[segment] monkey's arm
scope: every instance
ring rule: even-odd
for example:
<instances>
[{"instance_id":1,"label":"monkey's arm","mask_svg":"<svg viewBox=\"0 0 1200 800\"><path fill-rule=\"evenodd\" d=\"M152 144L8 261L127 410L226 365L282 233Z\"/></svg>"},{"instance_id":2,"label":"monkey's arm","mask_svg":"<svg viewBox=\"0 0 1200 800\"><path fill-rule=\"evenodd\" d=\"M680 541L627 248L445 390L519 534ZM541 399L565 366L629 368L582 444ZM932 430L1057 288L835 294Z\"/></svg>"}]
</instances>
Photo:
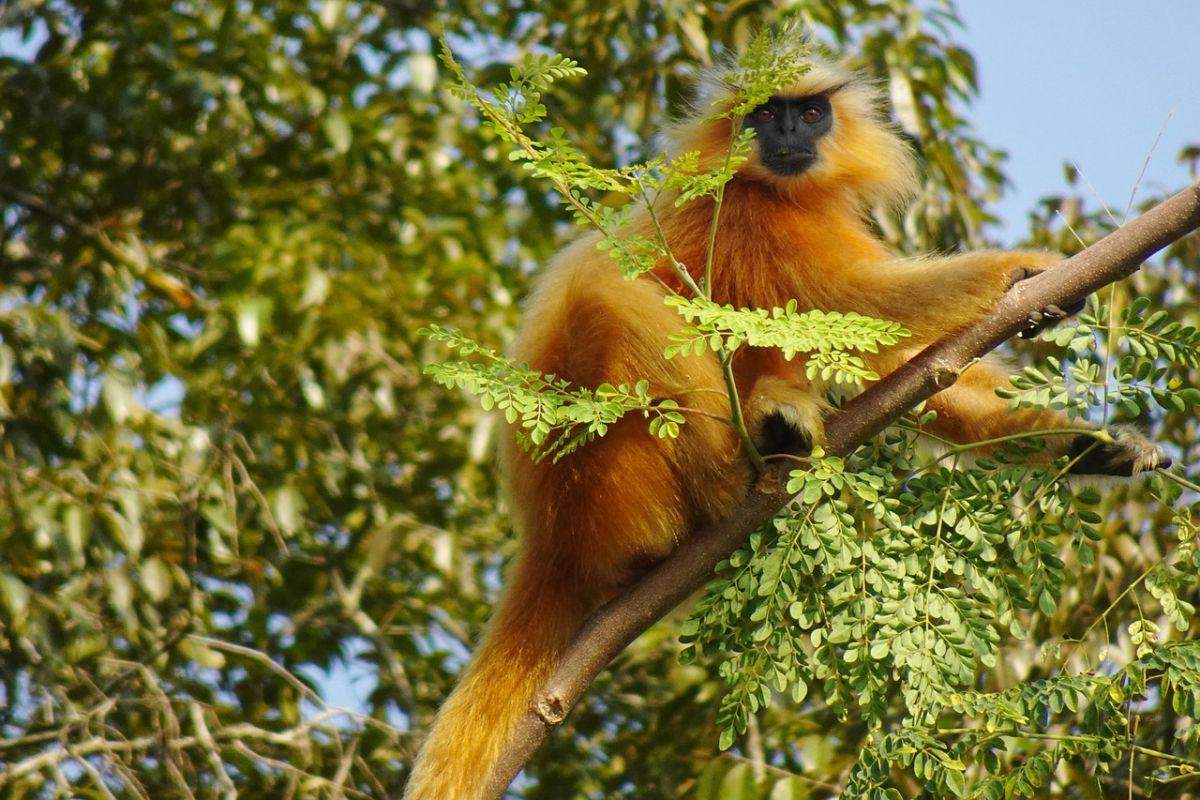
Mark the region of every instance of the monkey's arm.
<instances>
[{"instance_id":1,"label":"monkey's arm","mask_svg":"<svg viewBox=\"0 0 1200 800\"><path fill-rule=\"evenodd\" d=\"M901 322L911 329L916 340L929 341L979 318L1017 281L1029 277L1061 260L1060 254L1035 250L984 250L952 256L893 260L857 270L847 281L861 296L851 299L854 308L864 308L872 315Z\"/></svg>"}]
</instances>

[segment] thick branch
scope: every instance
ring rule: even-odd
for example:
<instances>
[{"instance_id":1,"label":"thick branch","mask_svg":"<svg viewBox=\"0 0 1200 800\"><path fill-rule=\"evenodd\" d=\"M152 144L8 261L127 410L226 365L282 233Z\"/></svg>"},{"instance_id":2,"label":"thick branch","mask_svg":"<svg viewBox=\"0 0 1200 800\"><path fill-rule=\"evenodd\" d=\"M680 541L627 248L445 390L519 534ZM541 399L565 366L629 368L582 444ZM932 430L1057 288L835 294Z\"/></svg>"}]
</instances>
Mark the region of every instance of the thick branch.
<instances>
[{"instance_id":1,"label":"thick branch","mask_svg":"<svg viewBox=\"0 0 1200 800\"><path fill-rule=\"evenodd\" d=\"M899 369L874 384L825 421L826 449L832 455L848 454L925 399L953 384L967 366L1026 327L1032 314L1052 304L1065 307L1136 271L1146 258L1200 226L1200 182L1174 196L1078 254L1034 278L1019 283L1002 298L987 318L936 342ZM489 782L488 796L498 798L543 741L553 723L560 722L598 673L632 641L711 578L715 565L743 543L748 534L777 514L791 498L783 489L782 469L763 478L742 505L724 521L692 536L687 543L633 586L629 592L596 612L582 629L520 723ZM538 709L556 709L553 715L537 714Z\"/></svg>"}]
</instances>

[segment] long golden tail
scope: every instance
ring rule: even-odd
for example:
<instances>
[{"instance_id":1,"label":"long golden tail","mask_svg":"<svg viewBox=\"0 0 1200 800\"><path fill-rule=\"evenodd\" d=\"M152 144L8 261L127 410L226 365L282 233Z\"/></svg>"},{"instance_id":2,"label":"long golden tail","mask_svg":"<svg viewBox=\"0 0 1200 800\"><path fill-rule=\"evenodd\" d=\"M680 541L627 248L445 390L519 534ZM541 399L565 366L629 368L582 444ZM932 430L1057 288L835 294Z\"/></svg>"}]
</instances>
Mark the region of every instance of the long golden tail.
<instances>
[{"instance_id":1,"label":"long golden tail","mask_svg":"<svg viewBox=\"0 0 1200 800\"><path fill-rule=\"evenodd\" d=\"M564 572L554 570L547 565L520 563L483 640L455 690L444 703L414 764L403 800L479 800L504 745L511 739L514 728L589 610L579 589Z\"/></svg>"}]
</instances>

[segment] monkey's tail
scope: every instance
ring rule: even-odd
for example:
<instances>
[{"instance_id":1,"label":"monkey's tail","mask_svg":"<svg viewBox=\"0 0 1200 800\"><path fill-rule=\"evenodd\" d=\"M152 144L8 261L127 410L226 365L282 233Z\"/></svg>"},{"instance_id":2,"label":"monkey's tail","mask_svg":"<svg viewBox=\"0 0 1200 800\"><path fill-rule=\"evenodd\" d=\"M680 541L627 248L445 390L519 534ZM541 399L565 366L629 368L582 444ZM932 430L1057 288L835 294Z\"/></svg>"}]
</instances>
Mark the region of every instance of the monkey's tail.
<instances>
[{"instance_id":1,"label":"monkey's tail","mask_svg":"<svg viewBox=\"0 0 1200 800\"><path fill-rule=\"evenodd\" d=\"M580 586L569 577L569 571L556 570L545 564L527 564L522 559L479 647L457 686L442 707L413 766L403 800L480 800L505 744L509 743L518 721L531 706L536 691L545 680L590 609Z\"/></svg>"}]
</instances>

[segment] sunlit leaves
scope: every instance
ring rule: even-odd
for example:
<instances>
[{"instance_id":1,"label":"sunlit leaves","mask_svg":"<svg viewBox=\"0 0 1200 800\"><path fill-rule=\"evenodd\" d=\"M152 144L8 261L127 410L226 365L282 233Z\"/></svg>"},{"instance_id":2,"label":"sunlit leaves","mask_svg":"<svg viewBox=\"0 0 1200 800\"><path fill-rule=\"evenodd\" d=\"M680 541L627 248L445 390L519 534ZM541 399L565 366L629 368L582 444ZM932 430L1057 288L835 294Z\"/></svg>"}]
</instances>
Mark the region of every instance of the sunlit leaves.
<instances>
[{"instance_id":1,"label":"sunlit leaves","mask_svg":"<svg viewBox=\"0 0 1200 800\"><path fill-rule=\"evenodd\" d=\"M747 128L740 131L731 141L726 158L706 172L685 173L681 171L674 173L673 179L666 184L679 191L674 204L678 206L701 197L717 197L725 185L732 179L738 168L749 158L754 137L754 130Z\"/></svg>"},{"instance_id":2,"label":"sunlit leaves","mask_svg":"<svg viewBox=\"0 0 1200 800\"><path fill-rule=\"evenodd\" d=\"M1014 407L1047 407L1065 411L1072 417L1086 417L1089 409L1106 404L1130 420L1158 410L1182 412L1200 404L1200 389L1171 377L1179 370L1200 366L1200 329L1171 320L1169 311L1161 309L1149 314L1150 300L1141 297L1120 312L1118 325L1108 326L1112 310L1106 304L1087 311L1078 320L1042 334L1042 339L1068 348L1063 357L1048 356L1042 365L1030 365L1012 377L1012 389L1003 390L1000 395L1011 399Z\"/></svg>"},{"instance_id":3,"label":"sunlit leaves","mask_svg":"<svg viewBox=\"0 0 1200 800\"><path fill-rule=\"evenodd\" d=\"M521 125L537 122L545 117L546 111L540 97L555 81L583 76L587 72L571 59L557 54L527 54L521 63L510 68L511 83L498 83L486 94L479 91L471 82L455 58L447 42L442 39L440 57L453 76L451 87L454 94L475 106L501 135L511 138Z\"/></svg>"},{"instance_id":4,"label":"sunlit leaves","mask_svg":"<svg viewBox=\"0 0 1200 800\"><path fill-rule=\"evenodd\" d=\"M1170 313L1164 309L1151 310L1153 305L1148 297L1138 297L1130 306L1122 310L1120 317L1124 342L1133 357L1147 359L1163 359L1182 367L1200 368L1200 329L1171 319ZM1199 394L1191 403L1200 402L1200 390L1192 389Z\"/></svg>"},{"instance_id":5,"label":"sunlit leaves","mask_svg":"<svg viewBox=\"0 0 1200 800\"><path fill-rule=\"evenodd\" d=\"M966 763L979 766L978 796L1002 797L1039 792L1062 759L1082 756L1110 764L1120 748L1112 737L1127 724L1118 704L1128 696L1155 696L1140 662L1115 678L1100 668L1077 675L1063 673L1001 693L971 693L982 671L997 666L1005 637L1027 638L1039 618L1060 617L1074 569L1093 569L1106 518L1096 510L1102 493L1064 481L1067 458L1048 463L1035 434L1010 442L987 458L928 464L912 454L912 433L890 435L849 473L839 459L813 458L808 469L794 471L787 488L798 495L795 507L721 565L683 633L685 662L713 652L725 654L720 673L728 684L719 712L724 744L736 742L751 718L794 687L805 694L816 684L833 711L881 727L883 734L858 759L843 797L876 797L893 790L893 770L902 768L944 796L966 796ZM1129 398L1154 398L1162 409L1176 410L1192 396L1170 362L1189 367L1193 332L1135 301L1119 318L1128 337L1110 339L1116 357L1105 357L1105 308L1088 313L1056 339L1070 350L1026 368L1014 378L1016 404L1086 413L1106 399L1129 416L1141 416L1148 405ZM1129 591L1138 590L1137 616L1122 629L1133 655L1145 660L1193 653L1194 642L1166 645L1165 621L1177 632L1189 631L1195 610L1189 593L1200 587L1195 496L1180 507L1181 487L1165 483L1160 500L1177 532L1177 545L1144 571ZM1009 770L995 753L1003 737L1056 740ZM948 708L985 726L951 747L937 725ZM1175 689L1173 704L1200 691L1200 673L1183 671L1161 685ZM1081 713L1084 729L1076 736L1048 736L1054 716ZM887 733L896 713L886 698L903 698L905 730ZM1047 646L1047 658L1067 658L1071 644ZM905 429L918 432L931 420L927 415ZM1113 369L1105 386L1104 364Z\"/></svg>"},{"instance_id":6,"label":"sunlit leaves","mask_svg":"<svg viewBox=\"0 0 1200 800\"><path fill-rule=\"evenodd\" d=\"M733 91L732 103L721 109L721 114L734 117L743 117L781 88L798 81L810 68L812 51L802 26L793 22L782 24L775 28L764 28L751 42L732 67L723 71L720 76L721 81Z\"/></svg>"},{"instance_id":7,"label":"sunlit leaves","mask_svg":"<svg viewBox=\"0 0 1200 800\"><path fill-rule=\"evenodd\" d=\"M524 277L502 264L539 260L554 246L544 233L562 220L551 203L534 196L517 215L495 201L521 173L487 154L493 132L454 124L463 106L435 87L439 70L417 24L376 7L330 2L232 6L186 2L135 7L27 4L4 15L0 63L0 432L0 732L3 793L34 796L52 786L63 796L203 794L225 767L236 772L240 791L276 795L292 780L243 752L176 750L188 777L163 772L175 735L194 737L187 708L199 707L219 742L230 724L275 737L261 752L286 759L293 774L321 786L329 752L359 749L343 785L348 793L377 792L375 779L396 785L407 763L382 723L364 741L361 720L304 729L302 751L279 748L293 725L310 722L314 706L267 664L285 665L324 692L335 663L363 688L349 703L420 721L450 667L414 644L428 628L426 605L410 603L414 586L453 619L470 619L484 601L471 587L499 556L459 558L506 523L491 498L494 482L466 447L478 407L420 381L417 311L437 307L441 321L489 336L511 324ZM183 631L249 647L260 658L232 657L182 636ZM87 738L105 749L110 736L121 744L89 755L97 780L65 754ZM385 605L407 631L364 638L359 622L386 619ZM433 553L427 529L454 529L457 550ZM384 555L363 572L365 541L377 541ZM405 676L379 666L394 647ZM27 759L50 755L16 777L7 771ZM56 732L52 739L16 743L32 730ZM395 687L407 679L422 687L417 698ZM238 742L256 753L263 743L251 733Z\"/></svg>"},{"instance_id":8,"label":"sunlit leaves","mask_svg":"<svg viewBox=\"0 0 1200 800\"><path fill-rule=\"evenodd\" d=\"M574 387L567 381L551 375L545 376L468 339L458 332L434 326L424 331L427 336L477 360L472 362L463 361L428 364L424 371L441 385L463 389L478 397L485 410L497 409L502 412L507 423L515 426L518 440L537 462L549 456L555 462L608 431L610 427L629 412L638 412L650 419L649 434L661 438L675 438L685 420L675 399L651 397L649 383L643 380L632 386L603 384L593 389Z\"/></svg>"},{"instance_id":9,"label":"sunlit leaves","mask_svg":"<svg viewBox=\"0 0 1200 800\"><path fill-rule=\"evenodd\" d=\"M769 311L762 309L739 309L705 300L673 296L665 299L690 325L671 337L673 342L665 351L666 358L721 350L732 351L744 345L777 348L789 361L799 353L813 353L806 363L808 377L840 383L856 383L877 378L861 359L847 351L875 353L907 336L909 332L897 323L863 316L854 312L840 313L815 310L798 312L795 302Z\"/></svg>"}]
</instances>

